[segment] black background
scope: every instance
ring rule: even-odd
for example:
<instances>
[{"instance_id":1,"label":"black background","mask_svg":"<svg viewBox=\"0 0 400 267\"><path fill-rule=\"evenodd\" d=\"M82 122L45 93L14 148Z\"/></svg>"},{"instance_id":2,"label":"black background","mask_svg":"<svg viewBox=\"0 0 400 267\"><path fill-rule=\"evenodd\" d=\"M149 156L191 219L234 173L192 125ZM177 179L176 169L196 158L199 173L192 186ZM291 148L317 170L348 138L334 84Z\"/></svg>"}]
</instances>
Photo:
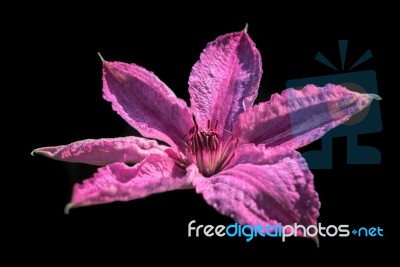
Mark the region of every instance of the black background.
<instances>
[{"instance_id":1,"label":"black background","mask_svg":"<svg viewBox=\"0 0 400 267\"><path fill-rule=\"evenodd\" d=\"M24 36L19 56L28 64L28 87L24 98L29 104L23 121L31 125L23 141L25 165L18 168L29 173L22 178L28 198L12 211L20 217L24 233L17 243L16 248L40 249L34 257L50 260L49 254L64 257L87 255L91 258L112 256L134 260L142 257L149 251L156 258L165 253L171 260L178 261L184 255L207 259L214 255L223 258L267 258L277 252L303 251L310 258L325 252L333 257L345 254L361 258L380 254L386 250L390 234L386 209L388 180L385 130L387 125L385 100L388 90L387 74L389 53L382 31L386 26L372 22L367 17L351 19L351 15L344 12L345 21L338 16L329 19L318 13L310 16L282 14L279 19L271 19L272 10L261 13L204 13L200 16L185 12L157 14L145 9L121 10L111 16L105 9L99 13L89 10L72 9L64 15L54 12L43 14L40 21L33 18L23 26L26 32L35 34ZM136 133L111 109L110 104L102 99L101 64L97 51L108 61L133 62L152 71L180 97L188 101L187 82L191 68L207 43L222 34L243 29L245 24L249 22L249 33L262 55L264 72L258 100L266 101L272 93L283 91L287 79L334 74L332 70L315 61L314 56L319 50L339 68L340 61L337 39L349 39L347 64L355 62L367 49L371 49L374 57L353 70L376 69L379 93L384 100L380 102L383 124L383 132L359 136L359 143L376 147L382 152L382 163L378 165L346 165L346 138L334 138L334 165L332 170L313 170L316 188L322 204L319 221L324 225L379 226L384 229L384 237L367 238L349 237L320 238L319 249L311 239L290 238L284 243L274 238L257 238L247 244L243 238L187 238L187 223L194 219L199 224L227 225L233 222L230 218L220 215L193 191L179 191L164 193L125 203L115 203L72 210L70 215L64 215L63 210L70 197L73 184L89 177L96 169L85 165L57 162L38 156L30 157L29 152L36 147L64 144L83 139L122 136ZM318 141L301 151L321 146Z\"/></svg>"}]
</instances>

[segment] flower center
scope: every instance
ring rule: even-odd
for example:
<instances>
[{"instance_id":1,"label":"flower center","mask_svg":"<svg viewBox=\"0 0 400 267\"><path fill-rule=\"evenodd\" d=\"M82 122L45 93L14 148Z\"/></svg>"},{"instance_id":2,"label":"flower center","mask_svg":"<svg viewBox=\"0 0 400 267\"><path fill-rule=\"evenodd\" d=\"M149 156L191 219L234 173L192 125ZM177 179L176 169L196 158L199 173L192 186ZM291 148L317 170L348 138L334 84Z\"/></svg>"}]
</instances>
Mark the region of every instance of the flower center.
<instances>
[{"instance_id":1,"label":"flower center","mask_svg":"<svg viewBox=\"0 0 400 267\"><path fill-rule=\"evenodd\" d=\"M216 131L218 120L214 124L208 120L208 128L199 130L197 125L190 130L188 140L184 142L185 146L185 150L183 154L181 154L182 160L188 165L195 163L200 171L204 176L209 177L223 169L227 165L234 154L235 149L237 145L237 140L232 136L223 142L220 135Z\"/></svg>"}]
</instances>

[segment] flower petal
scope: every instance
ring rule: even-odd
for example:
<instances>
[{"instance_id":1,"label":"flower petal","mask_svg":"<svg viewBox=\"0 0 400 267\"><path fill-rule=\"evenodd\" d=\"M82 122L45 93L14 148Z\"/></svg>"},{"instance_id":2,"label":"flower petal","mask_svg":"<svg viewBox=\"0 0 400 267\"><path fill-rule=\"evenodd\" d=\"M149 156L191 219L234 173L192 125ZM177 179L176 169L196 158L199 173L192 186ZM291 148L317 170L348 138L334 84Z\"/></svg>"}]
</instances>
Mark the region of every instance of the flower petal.
<instances>
[{"instance_id":1,"label":"flower petal","mask_svg":"<svg viewBox=\"0 0 400 267\"><path fill-rule=\"evenodd\" d=\"M319 212L320 203L313 184L313 175L309 170L305 161L297 151L286 149L266 149L252 145L240 153L247 153L251 152L256 154L265 153L261 160L251 163L252 156L241 155L241 162L245 162L223 171L209 178L205 178L197 175L193 182L197 192L202 194L207 202L221 213L231 217L240 224L247 224L254 225L260 223L264 226L274 224L292 225L296 223L306 226L311 225L316 225Z\"/></svg>"},{"instance_id":2,"label":"flower petal","mask_svg":"<svg viewBox=\"0 0 400 267\"><path fill-rule=\"evenodd\" d=\"M115 162L136 163L141 161L150 155L154 154L165 155L164 150L168 147L160 145L154 140L150 140L138 137L131 136L129 137L94 139L90 139L79 141L66 145L39 148L32 151L32 155L37 154L42 155L57 160L90 164L95 165L104 165Z\"/></svg>"},{"instance_id":3,"label":"flower petal","mask_svg":"<svg viewBox=\"0 0 400 267\"><path fill-rule=\"evenodd\" d=\"M164 141L174 147L181 146L181 140L189 131L194 125L191 112L184 101L176 97L174 93L161 81L152 73L134 64L129 64L118 62L109 62L103 61L103 95L105 99L111 102L114 110L133 127L139 131L143 136Z\"/></svg>"},{"instance_id":4,"label":"flower petal","mask_svg":"<svg viewBox=\"0 0 400 267\"><path fill-rule=\"evenodd\" d=\"M239 143L243 144L247 143L264 144L271 147L281 145L295 149L306 145L322 137L326 132L342 123L346 122L351 116L360 111L369 105L373 99L380 99L378 96L369 94L362 94L348 90L341 86L329 84L322 88L317 87L313 85L308 85L301 90L289 89L283 91L281 95L275 93L269 102L264 102L253 107L240 115L237 123L234 127L234 135L239 136Z\"/></svg>"},{"instance_id":5,"label":"flower petal","mask_svg":"<svg viewBox=\"0 0 400 267\"><path fill-rule=\"evenodd\" d=\"M218 121L218 132L226 134L225 130L231 130L234 122L237 120L238 115L248 108L252 106L253 102L257 95L260 80L262 72L260 54L255 45L246 32L237 32L221 36L214 41L209 43L202 53L198 62L194 65L189 78L189 91L191 98L191 103L197 122L201 128L207 128L208 120Z\"/></svg>"},{"instance_id":6,"label":"flower petal","mask_svg":"<svg viewBox=\"0 0 400 267\"><path fill-rule=\"evenodd\" d=\"M273 164L281 160L286 157L291 156L295 152L291 149L286 147L278 147L268 148L263 145L256 145L252 143L248 144L244 144L236 148L234 155L225 168L228 169L240 164L266 165Z\"/></svg>"},{"instance_id":7,"label":"flower petal","mask_svg":"<svg viewBox=\"0 0 400 267\"><path fill-rule=\"evenodd\" d=\"M77 207L114 202L115 201L127 201L145 197L157 193L179 189L183 189L192 188L191 182L192 176L196 173L194 169L191 171L186 172L175 164L173 160L166 156L155 155L151 155L143 161L131 167L121 163L114 163L98 169L92 178L86 180L81 184L75 184L71 202L66 209Z\"/></svg>"}]
</instances>

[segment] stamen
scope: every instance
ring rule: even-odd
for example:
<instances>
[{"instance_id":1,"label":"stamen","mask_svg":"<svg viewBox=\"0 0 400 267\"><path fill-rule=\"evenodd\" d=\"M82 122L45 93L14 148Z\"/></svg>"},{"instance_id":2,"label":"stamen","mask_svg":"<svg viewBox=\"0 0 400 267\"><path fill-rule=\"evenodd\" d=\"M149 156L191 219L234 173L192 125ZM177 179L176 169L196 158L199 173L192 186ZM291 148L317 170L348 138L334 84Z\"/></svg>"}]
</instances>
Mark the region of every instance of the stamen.
<instances>
[{"instance_id":1,"label":"stamen","mask_svg":"<svg viewBox=\"0 0 400 267\"><path fill-rule=\"evenodd\" d=\"M186 166L190 164L195 163L200 171L204 176L209 177L221 170L227 165L232 158L237 144L237 139L232 137L223 142L221 136L215 131L218 125L218 120L214 121L208 120L207 124L208 128L199 130L197 123L195 121L195 125L189 132L189 137L187 141L184 141L184 153L179 156L182 158L174 161L181 166L182 162L186 162Z\"/></svg>"}]
</instances>

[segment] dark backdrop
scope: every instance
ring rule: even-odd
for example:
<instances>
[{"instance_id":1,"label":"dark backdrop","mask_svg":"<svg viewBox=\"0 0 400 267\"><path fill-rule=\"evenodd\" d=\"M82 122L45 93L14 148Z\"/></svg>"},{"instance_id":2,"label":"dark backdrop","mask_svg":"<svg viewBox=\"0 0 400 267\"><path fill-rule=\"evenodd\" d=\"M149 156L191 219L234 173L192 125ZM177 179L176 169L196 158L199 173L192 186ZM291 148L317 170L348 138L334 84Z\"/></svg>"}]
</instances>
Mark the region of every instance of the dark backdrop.
<instances>
[{"instance_id":1,"label":"dark backdrop","mask_svg":"<svg viewBox=\"0 0 400 267\"><path fill-rule=\"evenodd\" d=\"M230 257L267 258L277 251L303 251L309 261L316 254L325 252L340 258L343 253L362 258L384 252L390 232L387 228L386 191L390 178L387 174L385 129L387 124L385 104L389 85L386 81L388 65L387 60L389 53L382 31L385 25L379 25L366 18L343 21L338 17L329 20L323 16L282 15L280 19L270 19L271 10L263 14L243 13L207 14L197 16L187 13L177 17L167 12L162 17L147 10L136 9L131 13L127 12L108 14L76 9L64 15L53 13L44 14L41 22L32 19L24 25L27 32L35 32L34 37L24 37L22 54L29 67L29 85L25 99L29 102L26 119L32 125L24 141L27 163L20 170L29 172L24 177L24 187L28 192L29 199L23 202L14 210L28 225L26 233L16 247L39 248L36 257L47 259L49 254L67 258L73 255L87 255L100 258L112 255L133 260L150 251L156 260L161 252L168 253L171 260L178 260L184 255L209 259L213 254L223 258ZM187 81L192 66L207 43L222 34L243 29L245 22L249 23L249 33L262 54L264 72L258 100L268 100L271 93L282 91L288 79L331 74L336 72L313 60L319 50L336 65L340 65L337 39L349 39L348 62L353 62L369 48L375 56L354 70L376 69L379 94L385 99L380 102L383 125L383 132L359 136L360 143L374 146L382 152L382 163L378 165L346 165L346 138L334 138L334 164L332 170L314 170L316 188L322 204L319 221L324 225L335 224L349 224L355 227L364 226L368 227L377 226L384 228L384 238L320 238L320 249L310 239L290 238L284 243L274 238L257 238L247 244L243 238L187 238L187 223L194 219L200 224L227 225L233 222L230 218L220 215L193 191L179 191L164 193L125 203L115 203L72 210L70 215L64 215L63 210L70 197L73 184L89 177L96 169L84 165L56 162L39 156L29 157L30 150L38 147L63 144L87 138L116 137L134 133L120 117L112 111L110 104L102 99L101 64L96 52L100 52L106 60L133 62L155 72L177 95L188 102ZM316 142L310 148L319 148L320 143Z\"/></svg>"}]
</instances>

